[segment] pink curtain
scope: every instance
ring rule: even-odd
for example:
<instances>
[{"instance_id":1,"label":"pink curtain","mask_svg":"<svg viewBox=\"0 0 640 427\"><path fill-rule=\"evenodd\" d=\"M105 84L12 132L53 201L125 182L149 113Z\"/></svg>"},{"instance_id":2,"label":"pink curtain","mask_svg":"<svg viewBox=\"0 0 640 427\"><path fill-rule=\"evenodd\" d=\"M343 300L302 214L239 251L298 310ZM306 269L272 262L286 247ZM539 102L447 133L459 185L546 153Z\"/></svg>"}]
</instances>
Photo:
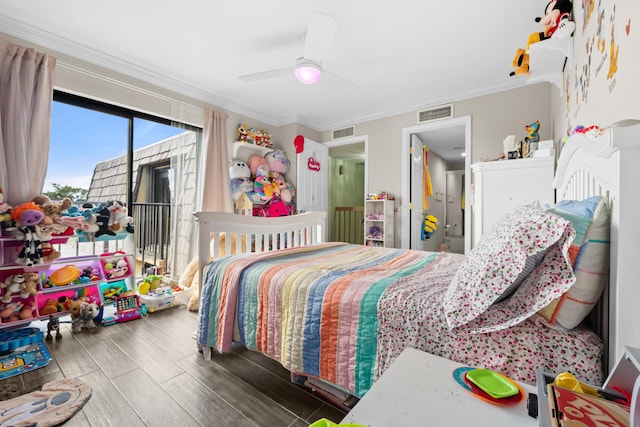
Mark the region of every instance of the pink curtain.
<instances>
[{"instance_id":1,"label":"pink curtain","mask_svg":"<svg viewBox=\"0 0 640 427\"><path fill-rule=\"evenodd\" d=\"M205 109L205 116L203 134L203 169L202 167L204 178L201 186L202 192L202 211L209 211L233 212L233 203L230 184L229 171L229 159L226 139L225 134L226 113L215 111L211 109Z\"/></svg>"},{"instance_id":2,"label":"pink curtain","mask_svg":"<svg viewBox=\"0 0 640 427\"><path fill-rule=\"evenodd\" d=\"M47 170L50 139L50 126L53 91L53 78L56 61L54 57L0 39L0 184L5 196L5 201L11 205L16 205L29 201L43 190Z\"/></svg>"}]
</instances>

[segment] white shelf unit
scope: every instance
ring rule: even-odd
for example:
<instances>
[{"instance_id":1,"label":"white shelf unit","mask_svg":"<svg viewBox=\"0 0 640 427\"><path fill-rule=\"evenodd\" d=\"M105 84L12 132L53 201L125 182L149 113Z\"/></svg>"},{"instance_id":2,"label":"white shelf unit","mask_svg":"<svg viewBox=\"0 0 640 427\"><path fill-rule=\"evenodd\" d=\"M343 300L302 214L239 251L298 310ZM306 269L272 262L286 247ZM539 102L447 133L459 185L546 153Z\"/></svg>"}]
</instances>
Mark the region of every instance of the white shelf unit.
<instances>
[{"instance_id":1,"label":"white shelf unit","mask_svg":"<svg viewBox=\"0 0 640 427\"><path fill-rule=\"evenodd\" d=\"M566 66L572 66L573 62L573 37L565 39L558 39L550 38L530 45L528 50L529 52L529 76L527 83L536 83L544 81L548 81L554 84L560 89L562 89L563 72Z\"/></svg>"},{"instance_id":2,"label":"white shelf unit","mask_svg":"<svg viewBox=\"0 0 640 427\"><path fill-rule=\"evenodd\" d=\"M474 196L473 227L474 247L478 243L481 237L510 210L523 204L537 200L542 204L553 204L555 200L555 192L552 185L554 175L555 159L552 155L547 157L529 158L476 163L471 166L474 182Z\"/></svg>"},{"instance_id":3,"label":"white shelf unit","mask_svg":"<svg viewBox=\"0 0 640 427\"><path fill-rule=\"evenodd\" d=\"M364 232L365 240L364 244L370 246L394 247L394 210L395 208L393 200L386 200L365 200L364 223ZM380 234L371 233L372 227L376 227L380 230Z\"/></svg>"}]
</instances>

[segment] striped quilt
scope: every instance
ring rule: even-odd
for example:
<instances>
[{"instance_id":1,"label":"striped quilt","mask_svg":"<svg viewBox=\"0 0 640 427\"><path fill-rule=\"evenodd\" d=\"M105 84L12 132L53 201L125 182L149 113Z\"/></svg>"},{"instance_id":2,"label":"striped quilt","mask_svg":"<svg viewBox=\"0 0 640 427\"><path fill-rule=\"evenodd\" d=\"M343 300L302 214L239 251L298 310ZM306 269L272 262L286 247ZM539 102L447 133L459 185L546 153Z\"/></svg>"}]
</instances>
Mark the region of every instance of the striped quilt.
<instances>
[{"instance_id":1,"label":"striped quilt","mask_svg":"<svg viewBox=\"0 0 640 427\"><path fill-rule=\"evenodd\" d=\"M357 396L362 396L371 386L375 375L378 326L378 301L387 287L420 270L436 258L438 253L365 246L334 242L258 254L224 257L211 264L206 273L201 299L199 337L200 345L224 352L230 351L232 342L238 341L279 361L284 367L297 374L317 377L330 382Z\"/></svg>"}]
</instances>

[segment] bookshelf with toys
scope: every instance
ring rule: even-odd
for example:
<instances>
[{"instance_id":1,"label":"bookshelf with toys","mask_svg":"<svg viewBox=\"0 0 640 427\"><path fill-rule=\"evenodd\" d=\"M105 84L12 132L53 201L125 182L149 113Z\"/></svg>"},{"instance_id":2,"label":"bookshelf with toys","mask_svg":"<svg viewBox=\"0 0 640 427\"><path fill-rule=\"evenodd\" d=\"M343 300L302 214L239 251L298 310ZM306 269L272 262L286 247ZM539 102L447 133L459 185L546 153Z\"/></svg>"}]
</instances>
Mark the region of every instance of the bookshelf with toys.
<instances>
[{"instance_id":1,"label":"bookshelf with toys","mask_svg":"<svg viewBox=\"0 0 640 427\"><path fill-rule=\"evenodd\" d=\"M395 209L393 196L384 193L378 194L369 194L365 200L364 213L364 227L365 245L371 246L388 247L394 247L394 213Z\"/></svg>"}]
</instances>

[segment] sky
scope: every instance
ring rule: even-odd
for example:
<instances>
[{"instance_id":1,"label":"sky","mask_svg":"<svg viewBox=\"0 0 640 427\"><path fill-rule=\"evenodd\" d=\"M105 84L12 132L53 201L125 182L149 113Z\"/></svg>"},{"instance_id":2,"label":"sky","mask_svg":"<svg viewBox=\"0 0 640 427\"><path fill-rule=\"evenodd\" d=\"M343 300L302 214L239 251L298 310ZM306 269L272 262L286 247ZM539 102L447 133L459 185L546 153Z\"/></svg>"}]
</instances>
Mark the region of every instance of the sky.
<instances>
[{"instance_id":1,"label":"sky","mask_svg":"<svg viewBox=\"0 0 640 427\"><path fill-rule=\"evenodd\" d=\"M53 191L52 183L88 189L90 184L95 165L101 161L111 159L125 154L127 149L128 119L103 113L59 102L53 102L51 128L51 141L47 174L43 192ZM134 149L141 148L175 135L185 130L141 119L134 119Z\"/></svg>"}]
</instances>

